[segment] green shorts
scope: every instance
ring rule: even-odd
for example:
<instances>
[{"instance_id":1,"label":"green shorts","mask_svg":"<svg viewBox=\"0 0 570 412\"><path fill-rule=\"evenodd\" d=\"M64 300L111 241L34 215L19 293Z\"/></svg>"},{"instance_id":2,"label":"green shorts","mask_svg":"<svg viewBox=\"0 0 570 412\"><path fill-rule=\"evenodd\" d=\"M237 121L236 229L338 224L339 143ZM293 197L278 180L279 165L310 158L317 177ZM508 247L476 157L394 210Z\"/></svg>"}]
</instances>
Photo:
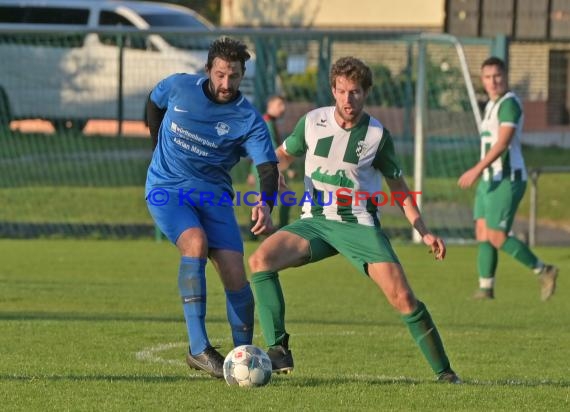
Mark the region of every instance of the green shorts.
<instances>
[{"instance_id":1,"label":"green shorts","mask_svg":"<svg viewBox=\"0 0 570 412\"><path fill-rule=\"evenodd\" d=\"M508 233L511 229L518 206L524 195L526 188L526 181L504 179L500 181L487 181L481 180L477 187L474 208L474 219L485 219L487 227L491 229L500 230Z\"/></svg>"},{"instance_id":2,"label":"green shorts","mask_svg":"<svg viewBox=\"0 0 570 412\"><path fill-rule=\"evenodd\" d=\"M389 240L380 227L367 226L355 223L333 221L322 218L306 218L297 220L281 229L295 234L309 241L310 249L310 262L316 262L339 253L345 257L364 275L368 275L367 267L369 263L388 262L400 263L391 245Z\"/></svg>"}]
</instances>

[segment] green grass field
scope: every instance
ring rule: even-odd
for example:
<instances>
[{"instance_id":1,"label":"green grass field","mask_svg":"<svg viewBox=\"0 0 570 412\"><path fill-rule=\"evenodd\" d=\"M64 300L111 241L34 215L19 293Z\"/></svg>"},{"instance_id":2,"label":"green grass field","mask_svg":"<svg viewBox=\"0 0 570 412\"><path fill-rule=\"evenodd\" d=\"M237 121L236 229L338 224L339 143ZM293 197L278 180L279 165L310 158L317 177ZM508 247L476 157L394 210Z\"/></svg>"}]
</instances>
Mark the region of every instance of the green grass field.
<instances>
[{"instance_id":1,"label":"green grass field","mask_svg":"<svg viewBox=\"0 0 570 412\"><path fill-rule=\"evenodd\" d=\"M332 410L483 410L570 410L570 280L570 254L567 248L537 248L542 259L557 263L561 269L558 293L548 303L539 302L536 278L510 259L501 254L495 301L476 302L469 299L476 285L475 248L451 246L446 262L434 262L423 247L395 245L417 295L428 305L444 339L453 366L466 382L460 386L437 384L402 322L371 282L360 275L339 256L310 266L283 272L281 277L287 302L287 320L297 369L289 376L274 376L267 387L248 390L236 388L187 368L183 361L187 338L177 292L177 251L166 242L132 241L0 240L2 261L0 272L0 409L8 411L72 410L77 411L203 410L207 411ZM209 264L208 329L212 342L226 352L231 348L222 287ZM257 328L254 343L263 344ZM256 245L247 243L248 254Z\"/></svg>"}]
</instances>

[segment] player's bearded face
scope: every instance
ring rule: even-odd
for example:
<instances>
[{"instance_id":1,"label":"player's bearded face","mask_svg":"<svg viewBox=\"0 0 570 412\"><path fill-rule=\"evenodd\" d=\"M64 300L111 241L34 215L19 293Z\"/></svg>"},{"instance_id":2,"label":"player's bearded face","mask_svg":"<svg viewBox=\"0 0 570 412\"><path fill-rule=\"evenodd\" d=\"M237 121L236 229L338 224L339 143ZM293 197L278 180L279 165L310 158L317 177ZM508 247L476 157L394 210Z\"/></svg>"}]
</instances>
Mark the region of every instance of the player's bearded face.
<instances>
[{"instance_id":1,"label":"player's bearded face","mask_svg":"<svg viewBox=\"0 0 570 412\"><path fill-rule=\"evenodd\" d=\"M362 113L367 94L357 80L356 81L342 76L335 79L335 86L332 90L336 103L336 107L335 114L341 119L338 119L341 126L346 128L354 126L359 120Z\"/></svg>"},{"instance_id":2,"label":"player's bearded face","mask_svg":"<svg viewBox=\"0 0 570 412\"><path fill-rule=\"evenodd\" d=\"M226 61L219 58L215 58L212 63L212 68L207 71L209 78L209 90L216 101L220 103L225 103L234 99L238 92L243 75L241 64L239 61Z\"/></svg>"}]
</instances>

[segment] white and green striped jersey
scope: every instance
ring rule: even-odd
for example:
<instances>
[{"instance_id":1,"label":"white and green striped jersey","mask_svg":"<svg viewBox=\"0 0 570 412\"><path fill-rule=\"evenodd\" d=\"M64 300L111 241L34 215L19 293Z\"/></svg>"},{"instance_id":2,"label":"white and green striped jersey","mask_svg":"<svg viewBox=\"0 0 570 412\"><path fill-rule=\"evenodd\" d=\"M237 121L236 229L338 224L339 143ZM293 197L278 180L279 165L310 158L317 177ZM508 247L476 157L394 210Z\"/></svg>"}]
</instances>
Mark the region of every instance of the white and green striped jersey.
<instances>
[{"instance_id":1,"label":"white and green striped jersey","mask_svg":"<svg viewBox=\"0 0 570 412\"><path fill-rule=\"evenodd\" d=\"M498 140L500 126L507 125L515 128L515 133L508 148L488 167L483 171L483 179L487 181L490 180L499 181L503 179L520 180L527 180L527 175L524 160L522 153L520 136L522 132L524 117L521 103L517 97L513 92L508 92L495 101L489 101L486 106L481 126L481 160L490 149Z\"/></svg>"},{"instance_id":2,"label":"white and green striped jersey","mask_svg":"<svg viewBox=\"0 0 570 412\"><path fill-rule=\"evenodd\" d=\"M357 125L347 130L340 127L334 117L335 107L324 107L313 110L300 119L293 132L283 144L287 153L294 156L306 155L305 162L305 196L311 196L312 202L303 203L301 218L322 217L330 220L354 222L369 226L379 226L379 209L371 200L356 202L353 197L351 204L341 205L347 200L339 202L336 191L343 188L343 195L360 191L370 194L382 191L382 176L389 178L398 178L402 173L395 156L393 141L389 133L378 120L365 113Z\"/></svg>"}]
</instances>

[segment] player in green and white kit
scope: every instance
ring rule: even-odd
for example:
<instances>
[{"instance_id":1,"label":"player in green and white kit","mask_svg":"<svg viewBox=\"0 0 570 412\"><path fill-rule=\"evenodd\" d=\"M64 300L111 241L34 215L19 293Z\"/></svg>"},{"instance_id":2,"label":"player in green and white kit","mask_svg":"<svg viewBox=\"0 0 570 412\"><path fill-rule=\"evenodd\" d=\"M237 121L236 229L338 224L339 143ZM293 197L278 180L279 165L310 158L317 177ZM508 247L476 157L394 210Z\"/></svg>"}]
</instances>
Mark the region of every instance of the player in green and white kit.
<instances>
[{"instance_id":1,"label":"player in green and white kit","mask_svg":"<svg viewBox=\"0 0 570 412\"><path fill-rule=\"evenodd\" d=\"M373 201L358 201L356 195L347 200L337 196L337 190L342 189L346 193L364 192L370 194L381 191L382 176L384 176L392 192L402 192L408 194L402 207L405 216L421 235L424 242L439 261L445 257L446 249L443 241L427 229L411 196L396 159L392 137L380 122L363 111L364 103L372 84L371 70L361 61L352 57L338 59L331 69L330 82L336 105L313 110L301 118L293 132L277 150L280 170L286 169L295 157L305 155L305 180L306 192L313 197L313 204L305 202L301 218L266 239L249 259L256 299L256 306L274 371L287 372L293 369L293 358L288 346L289 336L286 332L284 319L285 305L277 271L319 261L339 253L344 256L363 274L371 278L383 292L389 302L400 314L433 370L441 381L456 383L461 381L451 368L439 334L425 305L414 296L400 263L388 239L380 227L379 212Z\"/></svg>"},{"instance_id":2,"label":"player in green and white kit","mask_svg":"<svg viewBox=\"0 0 570 412\"><path fill-rule=\"evenodd\" d=\"M555 290L558 269L554 266L545 264L535 256L527 246L515 237L509 234L517 209L526 189L527 174L522 153L520 137L524 120L522 104L514 93L508 90L506 68L504 63L500 58L492 57L483 62L481 72L483 86L490 99L486 106L481 126L481 157L479 162L460 177L458 184L461 188L468 188L481 176L476 192L474 211L476 238L479 243L478 258L479 288L473 297L477 299L494 299L494 285L499 249L509 254L536 273L541 285L541 299L546 300L551 297Z\"/></svg>"}]
</instances>

